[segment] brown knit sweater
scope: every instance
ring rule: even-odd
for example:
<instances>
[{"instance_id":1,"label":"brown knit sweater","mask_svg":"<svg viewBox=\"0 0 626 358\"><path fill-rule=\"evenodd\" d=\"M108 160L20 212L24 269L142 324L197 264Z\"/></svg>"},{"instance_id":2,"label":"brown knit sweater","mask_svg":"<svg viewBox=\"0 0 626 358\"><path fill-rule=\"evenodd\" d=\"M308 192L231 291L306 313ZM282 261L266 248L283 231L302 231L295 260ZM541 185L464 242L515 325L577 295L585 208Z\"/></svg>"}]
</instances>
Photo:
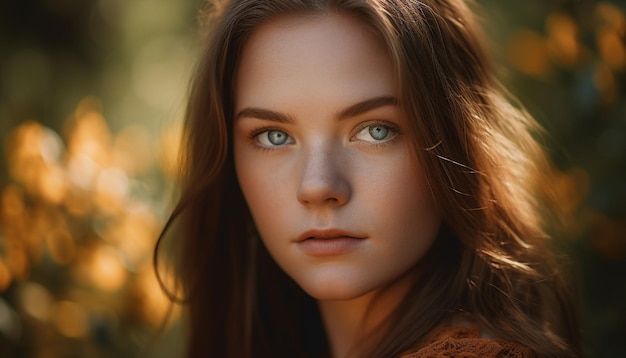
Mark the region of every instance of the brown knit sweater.
<instances>
[{"instance_id":1,"label":"brown knit sweater","mask_svg":"<svg viewBox=\"0 0 626 358\"><path fill-rule=\"evenodd\" d=\"M495 339L481 338L479 327L467 327L447 326L436 330L431 336L431 338L425 346L414 352L402 355L401 358L511 358L534 358L537 356L533 352L526 348L511 342Z\"/></svg>"}]
</instances>

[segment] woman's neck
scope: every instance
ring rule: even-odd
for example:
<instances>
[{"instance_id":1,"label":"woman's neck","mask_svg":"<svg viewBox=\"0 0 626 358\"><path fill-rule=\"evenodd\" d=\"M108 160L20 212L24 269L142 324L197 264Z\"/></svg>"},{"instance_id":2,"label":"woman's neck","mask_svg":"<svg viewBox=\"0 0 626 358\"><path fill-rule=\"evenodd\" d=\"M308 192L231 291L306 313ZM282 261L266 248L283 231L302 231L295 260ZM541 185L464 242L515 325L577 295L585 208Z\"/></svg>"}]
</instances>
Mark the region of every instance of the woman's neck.
<instances>
[{"instance_id":1,"label":"woman's neck","mask_svg":"<svg viewBox=\"0 0 626 358\"><path fill-rule=\"evenodd\" d=\"M391 285L380 290L373 291L354 299L346 300L334 300L318 301L319 308L329 343L331 356L335 358L341 358L352 357L356 354L362 353L363 349L367 349L366 345L372 344L383 336L384 332L389 328L385 321L401 303L414 281L414 274L408 274Z\"/></svg>"}]
</instances>

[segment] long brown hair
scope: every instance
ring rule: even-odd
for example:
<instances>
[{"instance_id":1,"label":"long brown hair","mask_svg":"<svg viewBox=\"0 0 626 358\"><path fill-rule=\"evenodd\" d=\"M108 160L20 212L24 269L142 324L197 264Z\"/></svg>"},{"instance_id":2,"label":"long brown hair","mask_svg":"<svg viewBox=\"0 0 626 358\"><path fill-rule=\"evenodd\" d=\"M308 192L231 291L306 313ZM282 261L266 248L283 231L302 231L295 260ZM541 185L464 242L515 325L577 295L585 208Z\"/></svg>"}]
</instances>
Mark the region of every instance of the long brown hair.
<instances>
[{"instance_id":1,"label":"long brown hair","mask_svg":"<svg viewBox=\"0 0 626 358\"><path fill-rule=\"evenodd\" d=\"M318 356L328 349L315 302L276 266L256 237L253 223L234 174L231 142L233 111L233 80L241 52L253 30L278 15L339 11L357 16L381 35L394 62L402 107L410 121L413 146L444 221L435 245L420 264L421 276L389 321L388 329L367 351L366 357L392 357L408 351L451 314L464 314L500 338L524 345L544 357L578 356L577 325L567 290L552 254L541 216L542 199L547 199L544 173L550 170L546 156L533 136L539 132L539 127L525 112L511 104L493 76L478 27L465 0L238 0L212 3L207 42L191 87L185 125L181 198L165 230L175 219L180 220L176 239L181 248L180 275L189 311L188 356L244 357L271 356L299 357Z\"/></svg>"}]
</instances>

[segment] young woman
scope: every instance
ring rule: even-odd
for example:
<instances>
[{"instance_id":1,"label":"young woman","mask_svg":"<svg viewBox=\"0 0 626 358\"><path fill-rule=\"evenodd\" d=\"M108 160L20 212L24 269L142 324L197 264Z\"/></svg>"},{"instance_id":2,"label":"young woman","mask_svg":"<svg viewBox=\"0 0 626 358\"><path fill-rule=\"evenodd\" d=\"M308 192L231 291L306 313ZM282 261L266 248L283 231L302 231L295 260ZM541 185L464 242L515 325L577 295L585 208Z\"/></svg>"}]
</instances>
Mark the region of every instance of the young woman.
<instances>
[{"instance_id":1,"label":"young woman","mask_svg":"<svg viewBox=\"0 0 626 358\"><path fill-rule=\"evenodd\" d=\"M470 9L463 0L241 0L214 3L210 34L192 85L187 114L181 199L169 223L179 219L177 244L182 248L180 275L189 309L188 357L433 357L438 356L559 357L578 356L577 328L563 281L551 255L540 215L542 176L549 166L533 135L538 128L531 118L508 103L494 77Z\"/></svg>"}]
</instances>

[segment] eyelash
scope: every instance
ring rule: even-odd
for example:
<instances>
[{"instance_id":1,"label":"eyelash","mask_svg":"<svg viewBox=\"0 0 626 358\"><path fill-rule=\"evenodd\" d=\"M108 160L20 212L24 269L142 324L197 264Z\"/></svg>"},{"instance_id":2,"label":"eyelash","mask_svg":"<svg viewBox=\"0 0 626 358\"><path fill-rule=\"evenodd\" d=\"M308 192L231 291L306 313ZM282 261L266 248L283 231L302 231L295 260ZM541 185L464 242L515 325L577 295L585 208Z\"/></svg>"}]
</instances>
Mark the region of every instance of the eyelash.
<instances>
[{"instance_id":1,"label":"eyelash","mask_svg":"<svg viewBox=\"0 0 626 358\"><path fill-rule=\"evenodd\" d=\"M376 149L386 147L394 143L398 137L402 134L400 128L396 125L390 122L382 120L376 120L372 121L364 122L357 126L356 133L349 138L351 142L358 141L354 139L364 128L379 126L387 128L390 132L391 138L382 142L368 143L359 141L360 144L368 147L372 147ZM291 137L288 132L281 128L275 127L263 127L251 131L247 137L253 142L255 148L265 151L270 151L279 149L281 146L272 147L268 146L260 145L257 138L261 134L272 131L279 131L284 132Z\"/></svg>"}]
</instances>

